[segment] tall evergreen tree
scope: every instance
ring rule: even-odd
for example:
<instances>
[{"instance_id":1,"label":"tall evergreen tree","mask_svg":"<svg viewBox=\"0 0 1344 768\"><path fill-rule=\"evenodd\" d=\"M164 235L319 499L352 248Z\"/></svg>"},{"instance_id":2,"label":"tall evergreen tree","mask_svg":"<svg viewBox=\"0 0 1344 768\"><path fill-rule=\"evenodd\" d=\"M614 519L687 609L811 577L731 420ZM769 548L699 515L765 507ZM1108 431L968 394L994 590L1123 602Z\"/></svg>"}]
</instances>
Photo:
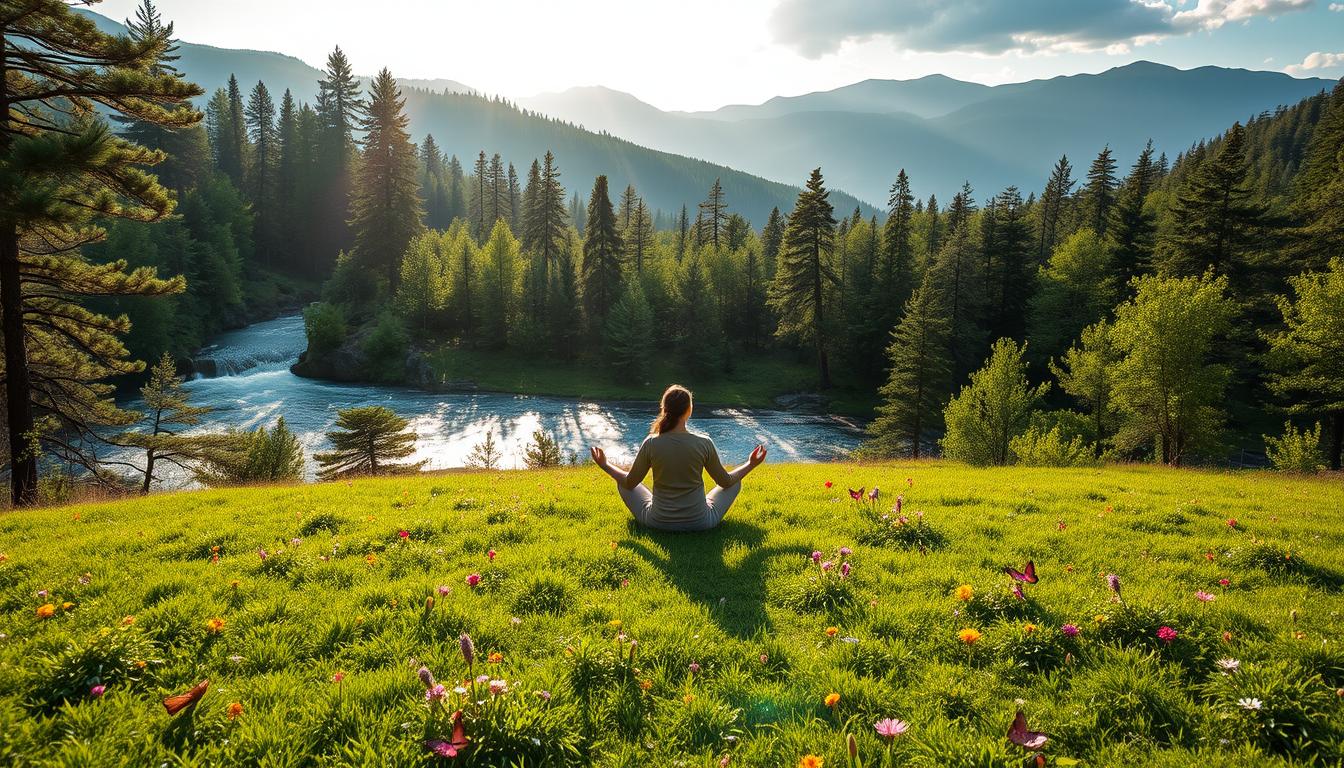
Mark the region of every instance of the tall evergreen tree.
<instances>
[{"instance_id":1,"label":"tall evergreen tree","mask_svg":"<svg viewBox=\"0 0 1344 768\"><path fill-rule=\"evenodd\" d=\"M481 149L475 162L470 183L470 192L468 204L473 236L479 244L487 237L493 222L489 217L492 197L492 190L489 165L485 152Z\"/></svg>"},{"instance_id":2,"label":"tall evergreen tree","mask_svg":"<svg viewBox=\"0 0 1344 768\"><path fill-rule=\"evenodd\" d=\"M353 236L348 221L354 182L354 172L358 155L353 133L363 122L366 105L360 95L360 85L344 52L337 46L328 57L323 79L319 83L316 111L319 125L316 152L318 176L315 180L315 188L321 196L313 216L313 248L324 266L333 263L336 253L353 247Z\"/></svg>"},{"instance_id":3,"label":"tall evergreen tree","mask_svg":"<svg viewBox=\"0 0 1344 768\"><path fill-rule=\"evenodd\" d=\"M881 322L884 333L891 332L899 318L899 308L904 306L913 288L914 270L913 234L914 199L906 171L901 169L891 189L888 203L889 211L884 230L882 263L877 277L881 295L880 307L884 310Z\"/></svg>"},{"instance_id":4,"label":"tall evergreen tree","mask_svg":"<svg viewBox=\"0 0 1344 768\"><path fill-rule=\"evenodd\" d=\"M361 124L364 133L355 195L351 203L351 227L355 234L355 256L361 263L386 276L389 286L396 288L401 257L414 236L422 229L423 210L419 192L416 151L406 129L408 120L404 113L404 102L396 82L387 69L382 69L371 83L367 114Z\"/></svg>"},{"instance_id":5,"label":"tall evergreen tree","mask_svg":"<svg viewBox=\"0 0 1344 768\"><path fill-rule=\"evenodd\" d=\"M641 381L648 375L648 365L651 346L649 341L653 334L653 316L642 286L637 276L632 275L627 281L623 294L612 308L605 331L606 356L614 371L625 380L635 377L635 381Z\"/></svg>"},{"instance_id":6,"label":"tall evergreen tree","mask_svg":"<svg viewBox=\"0 0 1344 768\"><path fill-rule=\"evenodd\" d=\"M993 241L985 244L989 267L988 276L992 286L994 307L990 325L992 336L1011 338L1020 342L1025 340L1027 307L1033 293L1035 272L1031 260L1031 234L1027 223L1019 190L1011 185L995 198L994 216L997 221Z\"/></svg>"},{"instance_id":7,"label":"tall evergreen tree","mask_svg":"<svg viewBox=\"0 0 1344 768\"><path fill-rule=\"evenodd\" d=\"M79 256L79 248L104 236L96 217L116 217L144 221L160 221L174 210L172 198L143 167L160 161L163 156L114 136L103 123L88 118L98 105L132 119L169 128L187 128L201 119L187 101L202 92L198 87L159 69L171 43L166 33L145 37L115 37L99 31L93 20L54 0L0 6L0 63L22 61L22 70L7 70L0 79L0 271L0 329L3 333L5 402L9 444L11 498L16 507L36 501L39 453L45 448L98 470L74 442L89 435L95 424L126 425L127 417L110 402L103 377L138 371L144 366L125 361L125 348L116 336L129 330L124 316L116 321L87 311L77 302L95 295L159 295L183 290L182 280L158 281L150 268L126 272L126 262L92 265ZM48 110L55 93L69 109Z\"/></svg>"},{"instance_id":8,"label":"tall evergreen tree","mask_svg":"<svg viewBox=\"0 0 1344 768\"><path fill-rule=\"evenodd\" d=\"M299 198L304 186L304 178L309 170L306 163L304 141L301 130L299 114L291 92L287 89L282 97L276 131L275 214L277 240L272 243L277 252L285 251L289 268L299 267L301 245L292 238L283 238L279 233L296 222L300 210L307 210Z\"/></svg>"},{"instance_id":9,"label":"tall evergreen tree","mask_svg":"<svg viewBox=\"0 0 1344 768\"><path fill-rule=\"evenodd\" d=\"M928 215L929 222L926 240L927 249L926 256L926 263L932 263L941 249L942 241L942 233L940 225L941 212L935 195L931 194L924 209Z\"/></svg>"},{"instance_id":10,"label":"tall evergreen tree","mask_svg":"<svg viewBox=\"0 0 1344 768\"><path fill-rule=\"evenodd\" d=\"M697 232L697 244L710 244L717 249L720 245L720 238L726 218L726 202L720 179L716 178L705 201L699 204L699 212Z\"/></svg>"},{"instance_id":11,"label":"tall evergreen tree","mask_svg":"<svg viewBox=\"0 0 1344 768\"><path fill-rule=\"evenodd\" d=\"M1066 155L1062 155L1055 165L1040 201L1039 231L1037 241L1037 262L1043 264L1048 260L1059 238L1062 220L1066 203L1075 181L1072 177L1072 168Z\"/></svg>"},{"instance_id":12,"label":"tall evergreen tree","mask_svg":"<svg viewBox=\"0 0 1344 768\"><path fill-rule=\"evenodd\" d=\"M689 247L689 237L690 225L687 208L683 203L677 222L676 260L679 262L684 258Z\"/></svg>"},{"instance_id":13,"label":"tall evergreen tree","mask_svg":"<svg viewBox=\"0 0 1344 768\"><path fill-rule=\"evenodd\" d=\"M770 304L779 317L778 336L797 336L805 343L810 342L815 346L819 375L819 386L824 389L831 387L828 352L829 330L827 312L831 285L838 283L839 278L831 263L836 234L836 223L820 169L812 171L804 190L799 195L785 231L775 278L770 289Z\"/></svg>"},{"instance_id":14,"label":"tall evergreen tree","mask_svg":"<svg viewBox=\"0 0 1344 768\"><path fill-rule=\"evenodd\" d=\"M1111 206L1114 202L1116 186L1116 162L1110 149L1107 145L1093 161L1088 170L1086 183L1080 194L1079 225L1092 228L1099 236L1105 237L1109 220Z\"/></svg>"},{"instance_id":15,"label":"tall evergreen tree","mask_svg":"<svg viewBox=\"0 0 1344 768\"><path fill-rule=\"evenodd\" d=\"M929 270L933 284L950 322L949 346L953 363L953 380L957 382L970 372L982 355L981 307L984 303L983 287L985 279L972 226L972 218L976 209L970 187L968 183L953 198L946 215L946 230L940 249Z\"/></svg>"},{"instance_id":16,"label":"tall evergreen tree","mask_svg":"<svg viewBox=\"0 0 1344 768\"><path fill-rule=\"evenodd\" d=\"M447 211L446 218L449 223L456 219L465 219L468 215L468 211L466 199L466 185L463 168L457 157L453 155L448 161L447 170Z\"/></svg>"},{"instance_id":17,"label":"tall evergreen tree","mask_svg":"<svg viewBox=\"0 0 1344 768\"><path fill-rule=\"evenodd\" d=\"M1150 271L1156 228L1154 217L1144 209L1157 178L1157 168L1154 162L1152 143L1150 139L1127 175L1111 211L1107 235L1112 248L1111 260L1116 272L1115 278L1118 285L1127 285L1132 278Z\"/></svg>"},{"instance_id":18,"label":"tall evergreen tree","mask_svg":"<svg viewBox=\"0 0 1344 768\"><path fill-rule=\"evenodd\" d=\"M252 145L252 158L248 168L248 193L252 203L255 220L254 242L260 262L274 268L280 237L280 222L277 218L276 180L279 150L274 103L264 83L259 81L251 92L245 112L246 123Z\"/></svg>"},{"instance_id":19,"label":"tall evergreen tree","mask_svg":"<svg viewBox=\"0 0 1344 768\"><path fill-rule=\"evenodd\" d=\"M882 400L875 419L867 428L868 439L861 448L863 454L879 457L907 456L918 459L921 454L923 436L936 425L946 395L951 362L946 348L950 327L936 290L927 277L906 303L902 318L894 329L886 352L890 371L888 380L879 390Z\"/></svg>"},{"instance_id":20,"label":"tall evergreen tree","mask_svg":"<svg viewBox=\"0 0 1344 768\"><path fill-rule=\"evenodd\" d=\"M618 232L617 218L609 197L607 176L601 175L596 178L588 206L582 265L584 296L590 327L597 334L604 328L609 310L618 298L622 281L623 266L622 261L623 245Z\"/></svg>"},{"instance_id":21,"label":"tall evergreen tree","mask_svg":"<svg viewBox=\"0 0 1344 768\"><path fill-rule=\"evenodd\" d=\"M772 279L775 273L778 258L783 241L785 225L785 219L777 207L773 207L761 234L762 259L767 279ZM685 213L683 208L683 219Z\"/></svg>"}]
</instances>

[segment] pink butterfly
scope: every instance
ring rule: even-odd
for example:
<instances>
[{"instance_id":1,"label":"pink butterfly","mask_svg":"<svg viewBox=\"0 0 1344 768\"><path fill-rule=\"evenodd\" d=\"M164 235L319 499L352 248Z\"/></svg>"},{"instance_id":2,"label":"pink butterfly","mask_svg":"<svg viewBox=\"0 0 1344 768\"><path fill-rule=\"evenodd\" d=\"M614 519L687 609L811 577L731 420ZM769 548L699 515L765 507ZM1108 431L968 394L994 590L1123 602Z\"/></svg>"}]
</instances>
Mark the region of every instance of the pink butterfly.
<instances>
[{"instance_id":1,"label":"pink butterfly","mask_svg":"<svg viewBox=\"0 0 1344 768\"><path fill-rule=\"evenodd\" d=\"M1023 571L1019 571L1011 567L1006 567L1002 570L1016 581L1031 584L1036 584L1038 580L1035 570L1033 561L1029 560L1026 565Z\"/></svg>"},{"instance_id":2,"label":"pink butterfly","mask_svg":"<svg viewBox=\"0 0 1344 768\"><path fill-rule=\"evenodd\" d=\"M853 500L857 502L862 500L865 492L865 488L861 488L856 491L853 489L848 489L849 494Z\"/></svg>"},{"instance_id":3,"label":"pink butterfly","mask_svg":"<svg viewBox=\"0 0 1344 768\"><path fill-rule=\"evenodd\" d=\"M469 738L465 736L463 721L463 713L459 710L454 713L454 723L451 740L430 739L425 741L426 748L439 757L455 758L469 743Z\"/></svg>"},{"instance_id":4,"label":"pink butterfly","mask_svg":"<svg viewBox=\"0 0 1344 768\"><path fill-rule=\"evenodd\" d=\"M1027 729L1026 720L1023 711L1018 709L1007 735L1008 740L1014 744L1031 751L1038 750L1045 745L1048 740L1047 734L1040 732L1034 732Z\"/></svg>"}]
</instances>

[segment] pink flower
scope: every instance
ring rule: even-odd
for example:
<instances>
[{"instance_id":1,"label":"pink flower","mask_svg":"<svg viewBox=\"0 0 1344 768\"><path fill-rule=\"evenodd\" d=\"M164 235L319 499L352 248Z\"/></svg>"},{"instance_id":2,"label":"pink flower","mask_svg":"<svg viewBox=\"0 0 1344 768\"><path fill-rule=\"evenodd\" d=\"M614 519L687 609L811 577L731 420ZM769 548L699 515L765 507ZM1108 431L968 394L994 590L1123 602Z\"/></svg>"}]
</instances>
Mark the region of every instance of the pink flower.
<instances>
[{"instance_id":1,"label":"pink flower","mask_svg":"<svg viewBox=\"0 0 1344 768\"><path fill-rule=\"evenodd\" d=\"M489 560L492 561L494 560L497 554L495 550L491 549L486 553Z\"/></svg>"},{"instance_id":2,"label":"pink flower","mask_svg":"<svg viewBox=\"0 0 1344 768\"><path fill-rule=\"evenodd\" d=\"M1195 591L1195 597L1201 602L1206 603L1215 600L1215 595L1201 590Z\"/></svg>"},{"instance_id":3,"label":"pink flower","mask_svg":"<svg viewBox=\"0 0 1344 768\"><path fill-rule=\"evenodd\" d=\"M437 589L438 594L441 596L445 596L451 593L451 587L446 585L440 585Z\"/></svg>"},{"instance_id":4,"label":"pink flower","mask_svg":"<svg viewBox=\"0 0 1344 768\"><path fill-rule=\"evenodd\" d=\"M852 553L852 549L846 546L844 546L839 548L838 552L841 557L849 557Z\"/></svg>"},{"instance_id":5,"label":"pink flower","mask_svg":"<svg viewBox=\"0 0 1344 768\"><path fill-rule=\"evenodd\" d=\"M691 674L698 674L701 670L701 666L695 662L690 663L688 668Z\"/></svg>"},{"instance_id":6,"label":"pink flower","mask_svg":"<svg viewBox=\"0 0 1344 768\"><path fill-rule=\"evenodd\" d=\"M1158 629L1156 634L1158 638L1166 644L1169 644L1177 638L1178 632L1174 629L1165 625Z\"/></svg>"},{"instance_id":7,"label":"pink flower","mask_svg":"<svg viewBox=\"0 0 1344 768\"><path fill-rule=\"evenodd\" d=\"M472 639L467 633L462 633L459 639L461 652L466 662L469 667L474 663L474 644Z\"/></svg>"},{"instance_id":8,"label":"pink flower","mask_svg":"<svg viewBox=\"0 0 1344 768\"><path fill-rule=\"evenodd\" d=\"M1120 596L1121 592L1121 585L1120 578L1117 574L1111 573L1106 576L1106 580L1109 588L1116 596Z\"/></svg>"},{"instance_id":9,"label":"pink flower","mask_svg":"<svg viewBox=\"0 0 1344 768\"><path fill-rule=\"evenodd\" d=\"M1230 580L1226 578L1221 578L1218 582L1220 586L1225 587L1230 586Z\"/></svg>"},{"instance_id":10,"label":"pink flower","mask_svg":"<svg viewBox=\"0 0 1344 768\"><path fill-rule=\"evenodd\" d=\"M493 679L489 681L489 690L491 694L497 696L507 692L508 688L507 681L500 679Z\"/></svg>"},{"instance_id":11,"label":"pink flower","mask_svg":"<svg viewBox=\"0 0 1344 768\"><path fill-rule=\"evenodd\" d=\"M898 525L904 525L908 523L908 517L902 514L903 515L898 515L897 520Z\"/></svg>"},{"instance_id":12,"label":"pink flower","mask_svg":"<svg viewBox=\"0 0 1344 768\"><path fill-rule=\"evenodd\" d=\"M264 548L258 550L259 559L263 561L267 559L268 554Z\"/></svg>"},{"instance_id":13,"label":"pink flower","mask_svg":"<svg viewBox=\"0 0 1344 768\"><path fill-rule=\"evenodd\" d=\"M332 682L338 684L342 683L345 678L345 672L339 671L334 673L332 677Z\"/></svg>"},{"instance_id":14,"label":"pink flower","mask_svg":"<svg viewBox=\"0 0 1344 768\"><path fill-rule=\"evenodd\" d=\"M760 662L764 664L768 663L768 654L762 653L759 658Z\"/></svg>"},{"instance_id":15,"label":"pink flower","mask_svg":"<svg viewBox=\"0 0 1344 768\"><path fill-rule=\"evenodd\" d=\"M849 577L851 570L851 565L848 561L841 563L840 569L842 577Z\"/></svg>"},{"instance_id":16,"label":"pink flower","mask_svg":"<svg viewBox=\"0 0 1344 768\"><path fill-rule=\"evenodd\" d=\"M816 551L814 550L811 555L811 558L814 563L820 563L823 555L820 551Z\"/></svg>"},{"instance_id":17,"label":"pink flower","mask_svg":"<svg viewBox=\"0 0 1344 768\"><path fill-rule=\"evenodd\" d=\"M446 700L447 692L445 688L442 684L435 684L426 691L425 697L427 702L434 702Z\"/></svg>"},{"instance_id":18,"label":"pink flower","mask_svg":"<svg viewBox=\"0 0 1344 768\"><path fill-rule=\"evenodd\" d=\"M880 492L878 487L874 486L871 490L868 495L869 500L875 503L879 498Z\"/></svg>"},{"instance_id":19,"label":"pink flower","mask_svg":"<svg viewBox=\"0 0 1344 768\"><path fill-rule=\"evenodd\" d=\"M435 681L431 671L426 666L420 666L417 672L418 677L424 686L428 689L434 687Z\"/></svg>"},{"instance_id":20,"label":"pink flower","mask_svg":"<svg viewBox=\"0 0 1344 768\"><path fill-rule=\"evenodd\" d=\"M1238 525L1238 521L1234 518L1229 518L1227 521L1227 525L1231 528L1235 529Z\"/></svg>"},{"instance_id":21,"label":"pink flower","mask_svg":"<svg viewBox=\"0 0 1344 768\"><path fill-rule=\"evenodd\" d=\"M100 685L95 685L90 688L89 695L94 698L99 698L103 696L106 689L106 685L98 684Z\"/></svg>"},{"instance_id":22,"label":"pink flower","mask_svg":"<svg viewBox=\"0 0 1344 768\"><path fill-rule=\"evenodd\" d=\"M834 563L828 560L821 563L821 569L824 571L828 571L834 568Z\"/></svg>"},{"instance_id":23,"label":"pink flower","mask_svg":"<svg viewBox=\"0 0 1344 768\"><path fill-rule=\"evenodd\" d=\"M398 536L404 540L409 538L410 534L407 530L398 530Z\"/></svg>"},{"instance_id":24,"label":"pink flower","mask_svg":"<svg viewBox=\"0 0 1344 768\"><path fill-rule=\"evenodd\" d=\"M1081 630L1075 625L1068 623L1061 626L1061 632L1070 638L1077 637Z\"/></svg>"},{"instance_id":25,"label":"pink flower","mask_svg":"<svg viewBox=\"0 0 1344 768\"><path fill-rule=\"evenodd\" d=\"M875 722L874 727L879 736L890 742L897 737L905 733L909 727L908 723L901 720L888 718Z\"/></svg>"},{"instance_id":26,"label":"pink flower","mask_svg":"<svg viewBox=\"0 0 1344 768\"><path fill-rule=\"evenodd\" d=\"M466 578L466 585L473 587L477 586L480 582L481 578L480 574L476 573L471 573Z\"/></svg>"}]
</instances>

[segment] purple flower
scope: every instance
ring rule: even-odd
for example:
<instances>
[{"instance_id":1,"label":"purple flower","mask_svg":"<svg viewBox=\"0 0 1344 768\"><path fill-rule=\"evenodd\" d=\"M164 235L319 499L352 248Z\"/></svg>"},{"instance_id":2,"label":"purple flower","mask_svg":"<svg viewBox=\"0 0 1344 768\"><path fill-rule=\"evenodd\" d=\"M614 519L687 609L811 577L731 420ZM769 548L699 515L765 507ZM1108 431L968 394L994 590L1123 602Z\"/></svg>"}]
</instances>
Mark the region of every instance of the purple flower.
<instances>
[{"instance_id":1,"label":"purple flower","mask_svg":"<svg viewBox=\"0 0 1344 768\"><path fill-rule=\"evenodd\" d=\"M432 689L435 685L435 680L430 670L426 666L421 666L417 673L418 676L423 685L428 689Z\"/></svg>"},{"instance_id":2,"label":"purple flower","mask_svg":"<svg viewBox=\"0 0 1344 768\"><path fill-rule=\"evenodd\" d=\"M820 567L824 571L828 571L834 568L834 563L828 560L822 563Z\"/></svg>"},{"instance_id":3,"label":"purple flower","mask_svg":"<svg viewBox=\"0 0 1344 768\"><path fill-rule=\"evenodd\" d=\"M268 554L264 548L258 550L259 557L262 561L267 560Z\"/></svg>"},{"instance_id":4,"label":"purple flower","mask_svg":"<svg viewBox=\"0 0 1344 768\"><path fill-rule=\"evenodd\" d=\"M893 507L892 511L899 515L901 513L903 502L903 495L898 495L895 500L895 503Z\"/></svg>"},{"instance_id":5,"label":"purple flower","mask_svg":"<svg viewBox=\"0 0 1344 768\"><path fill-rule=\"evenodd\" d=\"M839 548L838 552L841 557L849 557L852 553L852 549L846 546L843 546Z\"/></svg>"},{"instance_id":6,"label":"purple flower","mask_svg":"<svg viewBox=\"0 0 1344 768\"><path fill-rule=\"evenodd\" d=\"M812 551L811 558L814 563L820 563L823 555L820 551Z\"/></svg>"},{"instance_id":7,"label":"purple flower","mask_svg":"<svg viewBox=\"0 0 1344 768\"><path fill-rule=\"evenodd\" d=\"M701 666L695 662L689 663L689 670L691 674L698 674L701 670Z\"/></svg>"},{"instance_id":8,"label":"purple flower","mask_svg":"<svg viewBox=\"0 0 1344 768\"><path fill-rule=\"evenodd\" d=\"M469 667L474 663L474 644L471 637L467 633L462 633L459 639L462 654Z\"/></svg>"},{"instance_id":9,"label":"purple flower","mask_svg":"<svg viewBox=\"0 0 1344 768\"><path fill-rule=\"evenodd\" d=\"M445 700L447 696L447 692L445 688L442 684L435 684L426 691L425 697L427 702L436 702Z\"/></svg>"},{"instance_id":10,"label":"purple flower","mask_svg":"<svg viewBox=\"0 0 1344 768\"><path fill-rule=\"evenodd\" d=\"M1061 632L1070 638L1077 637L1081 630L1075 625L1067 623L1061 626Z\"/></svg>"},{"instance_id":11,"label":"purple flower","mask_svg":"<svg viewBox=\"0 0 1344 768\"><path fill-rule=\"evenodd\" d=\"M1121 585L1120 578L1117 574L1111 573L1106 576L1107 584L1110 590L1118 597L1121 595Z\"/></svg>"},{"instance_id":12,"label":"purple flower","mask_svg":"<svg viewBox=\"0 0 1344 768\"><path fill-rule=\"evenodd\" d=\"M535 692L538 697L544 701L548 702L552 699L552 694L546 690L540 690Z\"/></svg>"},{"instance_id":13,"label":"purple flower","mask_svg":"<svg viewBox=\"0 0 1344 768\"><path fill-rule=\"evenodd\" d=\"M879 487L874 486L871 490L868 495L869 500L873 502L877 501L880 495Z\"/></svg>"},{"instance_id":14,"label":"purple flower","mask_svg":"<svg viewBox=\"0 0 1344 768\"><path fill-rule=\"evenodd\" d=\"M103 696L106 689L106 685L99 684L91 687L89 693L92 698L99 698Z\"/></svg>"},{"instance_id":15,"label":"purple flower","mask_svg":"<svg viewBox=\"0 0 1344 768\"><path fill-rule=\"evenodd\" d=\"M848 577L851 571L851 564L847 561L842 563L840 569L842 577Z\"/></svg>"}]
</instances>

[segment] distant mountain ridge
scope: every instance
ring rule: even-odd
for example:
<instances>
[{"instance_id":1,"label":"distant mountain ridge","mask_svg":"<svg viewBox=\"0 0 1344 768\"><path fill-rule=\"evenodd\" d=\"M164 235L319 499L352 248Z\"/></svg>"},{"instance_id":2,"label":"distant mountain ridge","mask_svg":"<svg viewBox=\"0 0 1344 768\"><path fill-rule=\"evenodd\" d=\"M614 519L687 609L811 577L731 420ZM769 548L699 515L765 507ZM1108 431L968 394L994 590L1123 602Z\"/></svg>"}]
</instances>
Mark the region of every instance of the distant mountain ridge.
<instances>
[{"instance_id":1,"label":"distant mountain ridge","mask_svg":"<svg viewBox=\"0 0 1344 768\"><path fill-rule=\"evenodd\" d=\"M994 86L968 83L939 75L910 80L869 80L828 91L773 99L756 106L735 105L708 112L663 112L624 93L590 87L520 99L523 106L666 150L721 162L731 158L737 167L769 179L795 178L802 167L822 166L830 182L869 200L882 200L898 169L906 168L917 192L949 196L968 179L983 198L1010 184L1038 190L1056 159L1067 152L1076 168L1084 166L1107 144L1124 168L1148 140L1173 157L1199 140L1218 134L1234 121L1297 102L1335 84L1325 79L1298 79L1282 73L1208 67L1184 70L1143 60L1096 74L1080 74Z\"/></svg>"}]
</instances>

